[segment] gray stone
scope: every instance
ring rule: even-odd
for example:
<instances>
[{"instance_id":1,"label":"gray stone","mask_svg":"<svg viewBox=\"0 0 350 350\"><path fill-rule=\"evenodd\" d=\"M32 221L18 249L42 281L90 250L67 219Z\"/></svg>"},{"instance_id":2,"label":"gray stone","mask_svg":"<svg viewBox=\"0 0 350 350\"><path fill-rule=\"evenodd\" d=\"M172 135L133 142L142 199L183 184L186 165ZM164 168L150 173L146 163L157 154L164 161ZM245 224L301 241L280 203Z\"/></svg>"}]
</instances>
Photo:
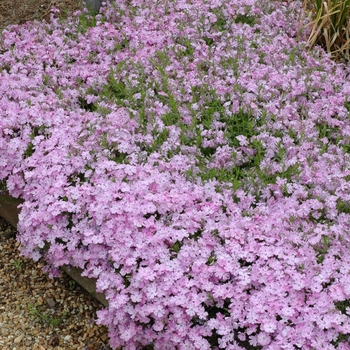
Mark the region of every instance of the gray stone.
<instances>
[{"instance_id":1,"label":"gray stone","mask_svg":"<svg viewBox=\"0 0 350 350\"><path fill-rule=\"evenodd\" d=\"M89 10L90 11L94 13L98 13L100 9L102 2L102 0L84 0L84 3Z\"/></svg>"}]
</instances>

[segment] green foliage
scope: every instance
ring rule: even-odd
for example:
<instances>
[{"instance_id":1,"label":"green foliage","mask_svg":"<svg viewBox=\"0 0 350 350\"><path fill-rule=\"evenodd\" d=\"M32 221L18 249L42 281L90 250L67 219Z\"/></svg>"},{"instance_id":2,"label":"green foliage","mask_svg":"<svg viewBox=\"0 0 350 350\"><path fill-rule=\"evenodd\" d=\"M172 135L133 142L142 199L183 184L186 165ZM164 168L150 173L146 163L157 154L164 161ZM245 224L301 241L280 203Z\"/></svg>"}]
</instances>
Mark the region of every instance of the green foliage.
<instances>
[{"instance_id":1,"label":"green foliage","mask_svg":"<svg viewBox=\"0 0 350 350\"><path fill-rule=\"evenodd\" d=\"M15 259L13 262L13 264L15 268L17 271L21 271L22 269L22 260L18 259Z\"/></svg>"},{"instance_id":2,"label":"green foliage","mask_svg":"<svg viewBox=\"0 0 350 350\"><path fill-rule=\"evenodd\" d=\"M1 182L0 180L0 192L5 192L7 191L7 187L6 180L2 180Z\"/></svg>"},{"instance_id":3,"label":"green foliage","mask_svg":"<svg viewBox=\"0 0 350 350\"><path fill-rule=\"evenodd\" d=\"M217 20L215 24L217 30L220 31L224 31L226 29L227 21L224 17L217 17Z\"/></svg>"},{"instance_id":4,"label":"green foliage","mask_svg":"<svg viewBox=\"0 0 350 350\"><path fill-rule=\"evenodd\" d=\"M236 18L235 19L235 23L238 24L238 23L247 24L250 26L254 26L256 20L255 17L247 15L248 14L238 14Z\"/></svg>"},{"instance_id":5,"label":"green foliage","mask_svg":"<svg viewBox=\"0 0 350 350\"><path fill-rule=\"evenodd\" d=\"M96 26L96 22L97 22L96 18L92 14L88 14L84 12L80 15L79 20L78 27L78 31L82 33L83 34L85 34L88 28L91 28Z\"/></svg>"},{"instance_id":6,"label":"green foliage","mask_svg":"<svg viewBox=\"0 0 350 350\"><path fill-rule=\"evenodd\" d=\"M342 314L347 314L347 309L350 308L350 300L348 299L346 300L335 302L335 306L337 310L341 311Z\"/></svg>"},{"instance_id":7,"label":"green foliage","mask_svg":"<svg viewBox=\"0 0 350 350\"><path fill-rule=\"evenodd\" d=\"M37 318L41 318L42 315L41 314L40 310L39 310L37 305L36 304L32 305L33 304L28 304L27 306L29 313L33 316Z\"/></svg>"},{"instance_id":8,"label":"green foliage","mask_svg":"<svg viewBox=\"0 0 350 350\"><path fill-rule=\"evenodd\" d=\"M78 101L79 107L87 111L92 112L96 111L97 110L97 106L93 103L88 103L86 99L82 97L78 97Z\"/></svg>"},{"instance_id":9,"label":"green foliage","mask_svg":"<svg viewBox=\"0 0 350 350\"><path fill-rule=\"evenodd\" d=\"M107 157L111 160L119 164L126 164L128 163L127 158L127 153L120 152L116 149L115 148L112 152L111 156Z\"/></svg>"},{"instance_id":10,"label":"green foliage","mask_svg":"<svg viewBox=\"0 0 350 350\"><path fill-rule=\"evenodd\" d=\"M108 85L105 85L103 90L103 94L110 99L114 98L118 103L118 104L123 105L124 100L127 98L127 95L125 83L122 81L118 81L115 76L112 69L108 75L107 79Z\"/></svg>"},{"instance_id":11,"label":"green foliage","mask_svg":"<svg viewBox=\"0 0 350 350\"><path fill-rule=\"evenodd\" d=\"M243 135L248 139L257 134L256 126L257 128L257 122L250 111L245 111L241 107L238 112L233 115L227 116L222 114L219 121L226 123L227 127L226 132L226 136L229 142L230 146L237 147L239 146L239 142L237 136Z\"/></svg>"},{"instance_id":12,"label":"green foliage","mask_svg":"<svg viewBox=\"0 0 350 350\"><path fill-rule=\"evenodd\" d=\"M6 71L7 73L11 73L10 72L11 67L7 64L2 64L4 65L0 67L0 74L2 71Z\"/></svg>"},{"instance_id":13,"label":"green foliage","mask_svg":"<svg viewBox=\"0 0 350 350\"><path fill-rule=\"evenodd\" d=\"M337 127L331 127L327 124L321 123L317 123L316 126L317 129L319 134L319 138L327 138L328 140L334 144L336 144L339 142L340 138L339 136L335 137L337 135L339 135L339 128Z\"/></svg>"},{"instance_id":14,"label":"green foliage","mask_svg":"<svg viewBox=\"0 0 350 350\"><path fill-rule=\"evenodd\" d=\"M50 312L48 311L43 311L44 308L35 304L27 304L27 310L38 322L50 325L55 328L59 326L62 322L63 321L59 318L55 318L50 316Z\"/></svg>"},{"instance_id":15,"label":"green foliage","mask_svg":"<svg viewBox=\"0 0 350 350\"><path fill-rule=\"evenodd\" d=\"M24 153L24 159L28 158L33 155L34 151L35 151L35 147L34 147L33 143L30 142L27 147L27 148Z\"/></svg>"},{"instance_id":16,"label":"green foliage","mask_svg":"<svg viewBox=\"0 0 350 350\"><path fill-rule=\"evenodd\" d=\"M296 54L298 49L297 45L296 47L292 48L288 54L288 58L287 63L288 63L293 66L295 65Z\"/></svg>"},{"instance_id":17,"label":"green foliage","mask_svg":"<svg viewBox=\"0 0 350 350\"><path fill-rule=\"evenodd\" d=\"M238 67L239 67L238 58L239 57L226 57L220 60L220 66L224 68L224 69L228 71L232 71L236 77L239 77L240 73Z\"/></svg>"},{"instance_id":18,"label":"green foliage","mask_svg":"<svg viewBox=\"0 0 350 350\"><path fill-rule=\"evenodd\" d=\"M193 46L192 45L191 40L187 38L182 37L180 38L176 38L175 41L176 44L180 45L185 48L183 50L182 48L174 51L174 48L173 50L178 59L182 59L183 56L188 57L190 62L192 62L194 58L194 54L195 50Z\"/></svg>"},{"instance_id":19,"label":"green foliage","mask_svg":"<svg viewBox=\"0 0 350 350\"><path fill-rule=\"evenodd\" d=\"M350 202L344 201L339 198L337 201L337 203L336 207L339 213L341 213L350 214Z\"/></svg>"},{"instance_id":20,"label":"green foliage","mask_svg":"<svg viewBox=\"0 0 350 350\"><path fill-rule=\"evenodd\" d=\"M345 107L349 113L350 115L350 102L347 98L347 100L344 104Z\"/></svg>"},{"instance_id":21,"label":"green foliage","mask_svg":"<svg viewBox=\"0 0 350 350\"><path fill-rule=\"evenodd\" d=\"M121 107L131 108L139 112L141 125L145 124L144 116L146 93L146 88L145 83L147 76L143 68L140 64L121 61L109 71L107 78L107 83L103 85L100 93L100 97L116 103ZM131 70L131 69L137 72L137 81L131 81L128 76L121 78L124 74L125 70ZM135 94L140 94L140 98L136 101Z\"/></svg>"},{"instance_id":22,"label":"green foliage","mask_svg":"<svg viewBox=\"0 0 350 350\"><path fill-rule=\"evenodd\" d=\"M345 152L343 153L350 154L350 144L343 144L342 147L343 151Z\"/></svg>"},{"instance_id":23,"label":"green foliage","mask_svg":"<svg viewBox=\"0 0 350 350\"><path fill-rule=\"evenodd\" d=\"M208 259L206 263L207 266L210 266L216 263L217 259L217 258L214 252L211 252L211 254Z\"/></svg>"},{"instance_id":24,"label":"green foliage","mask_svg":"<svg viewBox=\"0 0 350 350\"><path fill-rule=\"evenodd\" d=\"M49 318L48 322L49 322L51 326L55 328L59 326L61 324L62 320L58 318Z\"/></svg>"},{"instance_id":25,"label":"green foliage","mask_svg":"<svg viewBox=\"0 0 350 350\"><path fill-rule=\"evenodd\" d=\"M212 46L214 44L214 40L211 38L207 37L203 37L203 39L208 46Z\"/></svg>"},{"instance_id":26,"label":"green foliage","mask_svg":"<svg viewBox=\"0 0 350 350\"><path fill-rule=\"evenodd\" d=\"M183 242L178 240L175 243L170 246L169 250L171 254L171 259L175 259L180 251L182 246L183 246Z\"/></svg>"},{"instance_id":27,"label":"green foliage","mask_svg":"<svg viewBox=\"0 0 350 350\"><path fill-rule=\"evenodd\" d=\"M167 104L170 108L170 112L167 113L163 115L162 119L164 123L167 126L176 125L180 122L181 117L180 113L179 113L176 101L174 97L170 91L166 91L168 95L167 100Z\"/></svg>"},{"instance_id":28,"label":"green foliage","mask_svg":"<svg viewBox=\"0 0 350 350\"><path fill-rule=\"evenodd\" d=\"M114 51L120 51L128 47L129 43L129 41L125 36L120 42L116 43L114 47Z\"/></svg>"},{"instance_id":29,"label":"green foliage","mask_svg":"<svg viewBox=\"0 0 350 350\"><path fill-rule=\"evenodd\" d=\"M69 290L71 290L71 291L76 289L76 282L74 280L70 280L69 283Z\"/></svg>"},{"instance_id":30,"label":"green foliage","mask_svg":"<svg viewBox=\"0 0 350 350\"><path fill-rule=\"evenodd\" d=\"M328 251L331 246L331 241L329 237L325 235L322 235L322 241L316 248L315 246L315 250L317 254L317 262L320 264L324 262L325 256L328 252Z\"/></svg>"},{"instance_id":31,"label":"green foliage","mask_svg":"<svg viewBox=\"0 0 350 350\"><path fill-rule=\"evenodd\" d=\"M211 12L215 15L216 19L216 22L212 23L212 29L219 32L224 32L229 24L227 18L227 17L225 14L224 6L220 6L220 7L208 10Z\"/></svg>"},{"instance_id":32,"label":"green foliage","mask_svg":"<svg viewBox=\"0 0 350 350\"><path fill-rule=\"evenodd\" d=\"M154 151L158 151L160 150L162 145L167 139L169 135L169 133L168 129L163 129L159 134L155 128L153 131L153 136L155 136L155 139L151 146L149 150L149 154L153 153Z\"/></svg>"},{"instance_id":33,"label":"green foliage","mask_svg":"<svg viewBox=\"0 0 350 350\"><path fill-rule=\"evenodd\" d=\"M350 307L350 300L348 299L340 301L334 303L336 310L339 310L342 314L347 315L348 315L348 312L347 311ZM348 341L350 336L349 332L348 334L339 333L337 339L330 343L336 347L342 342L348 343Z\"/></svg>"}]
</instances>

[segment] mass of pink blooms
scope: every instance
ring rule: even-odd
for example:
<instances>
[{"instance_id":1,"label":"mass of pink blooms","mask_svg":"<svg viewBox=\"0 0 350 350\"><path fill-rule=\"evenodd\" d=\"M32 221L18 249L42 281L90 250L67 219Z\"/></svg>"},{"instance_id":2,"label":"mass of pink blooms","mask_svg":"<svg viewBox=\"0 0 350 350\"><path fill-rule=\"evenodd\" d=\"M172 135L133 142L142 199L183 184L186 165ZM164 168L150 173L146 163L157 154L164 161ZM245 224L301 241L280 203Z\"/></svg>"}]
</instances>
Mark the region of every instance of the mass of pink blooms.
<instances>
[{"instance_id":1,"label":"mass of pink blooms","mask_svg":"<svg viewBox=\"0 0 350 350\"><path fill-rule=\"evenodd\" d=\"M98 312L98 322L109 326L111 347L135 350L150 344L155 350L261 349L266 350L350 349L350 95L349 68L330 60L320 48L308 51L306 46L307 28L302 31L298 13L301 4L258 0L118 0L104 5L95 18L86 12L78 13L64 21L52 16L51 24L38 22L10 26L0 34L0 180L5 181L10 195L23 199L19 221L19 239L22 254L36 260L44 258L49 276L56 276L62 264L82 268L86 277L97 278L97 290L105 294L109 306Z\"/></svg>"}]
</instances>

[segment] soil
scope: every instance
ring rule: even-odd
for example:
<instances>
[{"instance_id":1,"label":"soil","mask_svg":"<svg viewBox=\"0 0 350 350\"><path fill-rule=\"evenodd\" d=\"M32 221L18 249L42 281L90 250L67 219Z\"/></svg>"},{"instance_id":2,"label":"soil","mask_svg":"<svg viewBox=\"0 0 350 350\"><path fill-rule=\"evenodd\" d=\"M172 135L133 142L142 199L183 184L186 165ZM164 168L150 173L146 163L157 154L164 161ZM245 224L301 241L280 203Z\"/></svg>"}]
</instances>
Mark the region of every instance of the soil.
<instances>
[{"instance_id":1,"label":"soil","mask_svg":"<svg viewBox=\"0 0 350 350\"><path fill-rule=\"evenodd\" d=\"M83 4L82 0L0 0L0 31L10 24L23 24L27 22L37 20L50 22L50 16L51 8L54 7L60 10L59 16L63 18L74 12L83 8Z\"/></svg>"}]
</instances>

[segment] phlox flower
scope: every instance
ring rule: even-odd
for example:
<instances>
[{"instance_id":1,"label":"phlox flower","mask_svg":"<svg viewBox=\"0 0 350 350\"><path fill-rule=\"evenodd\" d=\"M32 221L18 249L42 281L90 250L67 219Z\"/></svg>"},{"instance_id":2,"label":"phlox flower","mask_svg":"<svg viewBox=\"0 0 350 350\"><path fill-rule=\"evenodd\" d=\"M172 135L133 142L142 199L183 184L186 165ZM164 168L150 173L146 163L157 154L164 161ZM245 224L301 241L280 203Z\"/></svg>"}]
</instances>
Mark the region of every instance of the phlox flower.
<instances>
[{"instance_id":1,"label":"phlox flower","mask_svg":"<svg viewBox=\"0 0 350 350\"><path fill-rule=\"evenodd\" d=\"M348 180L347 134L350 126L346 105L349 89L345 70L330 62L327 57L305 52L302 42L296 41L297 19L286 5L243 0L232 2L225 0L160 2L155 0L132 3L123 0L104 5L93 27L81 33L78 17L69 17L63 25L52 16L52 22L9 27L1 33L0 80L0 179L5 180L10 194L23 199L18 227L22 253L36 260L44 257L52 277L63 263L83 268L83 275L96 278L97 290L105 293L109 308L98 312L98 323L108 325L112 347L130 349L151 345L156 349L243 349L243 341L261 349L331 349L339 334L348 334L349 314L341 312L349 297ZM344 340L337 349L349 348ZM240 23L242 18L255 23Z\"/></svg>"}]
</instances>

